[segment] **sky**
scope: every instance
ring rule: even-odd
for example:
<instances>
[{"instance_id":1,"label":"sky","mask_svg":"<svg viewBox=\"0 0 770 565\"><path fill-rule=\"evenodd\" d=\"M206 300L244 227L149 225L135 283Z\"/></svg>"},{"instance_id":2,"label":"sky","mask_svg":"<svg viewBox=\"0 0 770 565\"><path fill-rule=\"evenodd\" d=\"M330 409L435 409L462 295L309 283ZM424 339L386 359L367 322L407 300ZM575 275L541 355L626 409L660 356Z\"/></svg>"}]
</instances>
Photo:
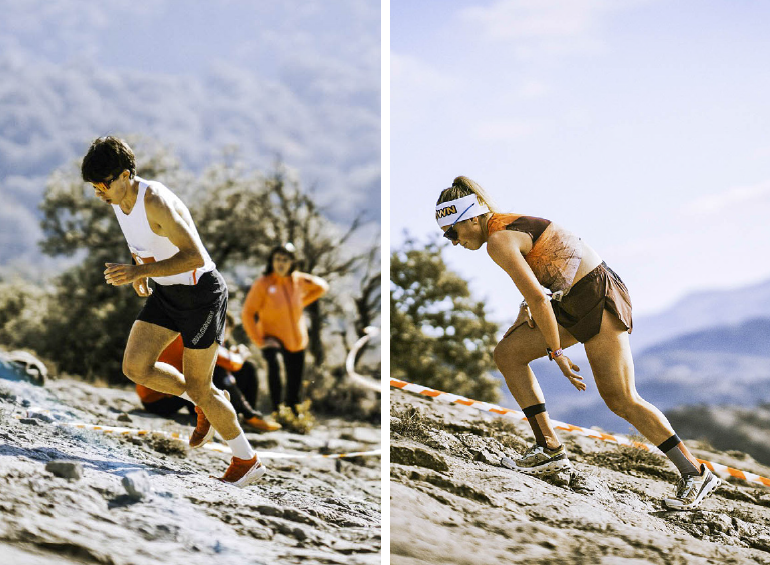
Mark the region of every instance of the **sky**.
<instances>
[{"instance_id":1,"label":"sky","mask_svg":"<svg viewBox=\"0 0 770 565\"><path fill-rule=\"evenodd\" d=\"M38 265L39 213L37 209L50 173L81 158L93 138L106 134L141 135L174 151L186 169L197 173L217 161L228 147L238 145L245 166L268 172L277 158L297 172L304 187L313 189L333 220L344 223L363 209L370 224L365 237L367 245L379 231L381 168L381 30L380 3L369 0L289 0L282 2L235 0L190 3L183 0L117 0L109 2L82 2L75 0L0 0L0 191L0 265Z\"/></svg>"},{"instance_id":2,"label":"sky","mask_svg":"<svg viewBox=\"0 0 770 565\"><path fill-rule=\"evenodd\" d=\"M406 233L422 242L440 232L433 215L438 194L460 174L478 181L505 211L548 218L581 236L628 283L636 315L654 314L696 290L738 288L770 278L768 218L770 214L770 37L767 33L770 4L757 2L626 0L507 0L464 2L391 0L390 230L392 251L401 247ZM507 275L482 250L474 251L448 247L443 255L449 266L469 280L475 297L486 301L493 320L512 322L521 298Z\"/></svg>"}]
</instances>

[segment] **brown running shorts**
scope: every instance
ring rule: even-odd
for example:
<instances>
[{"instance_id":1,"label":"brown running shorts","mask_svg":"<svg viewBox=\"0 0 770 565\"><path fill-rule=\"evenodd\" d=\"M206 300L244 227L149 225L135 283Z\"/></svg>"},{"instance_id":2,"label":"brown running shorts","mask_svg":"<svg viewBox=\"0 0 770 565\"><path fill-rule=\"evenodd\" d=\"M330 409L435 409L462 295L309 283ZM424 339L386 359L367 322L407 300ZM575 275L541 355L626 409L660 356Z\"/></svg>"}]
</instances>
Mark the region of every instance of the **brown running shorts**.
<instances>
[{"instance_id":1,"label":"brown running shorts","mask_svg":"<svg viewBox=\"0 0 770 565\"><path fill-rule=\"evenodd\" d=\"M574 284L560 302L552 299L552 305L558 324L568 330L579 342L584 343L599 333L604 310L608 310L618 317L630 334L632 330L632 307L628 289L618 275L603 262Z\"/></svg>"}]
</instances>

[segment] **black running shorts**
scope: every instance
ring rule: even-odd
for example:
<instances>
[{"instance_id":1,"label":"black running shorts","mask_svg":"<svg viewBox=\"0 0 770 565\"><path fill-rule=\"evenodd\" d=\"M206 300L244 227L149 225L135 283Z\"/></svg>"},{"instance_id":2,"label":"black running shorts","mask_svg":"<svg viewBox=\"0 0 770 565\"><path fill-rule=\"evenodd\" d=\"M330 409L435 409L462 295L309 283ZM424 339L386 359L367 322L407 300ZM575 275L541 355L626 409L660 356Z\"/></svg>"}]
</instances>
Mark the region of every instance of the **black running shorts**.
<instances>
[{"instance_id":1,"label":"black running shorts","mask_svg":"<svg viewBox=\"0 0 770 565\"><path fill-rule=\"evenodd\" d=\"M185 349L207 349L215 342L222 344L224 339L228 294L226 283L221 275L216 269L202 275L196 285L156 285L153 291L136 319L181 333Z\"/></svg>"}]
</instances>

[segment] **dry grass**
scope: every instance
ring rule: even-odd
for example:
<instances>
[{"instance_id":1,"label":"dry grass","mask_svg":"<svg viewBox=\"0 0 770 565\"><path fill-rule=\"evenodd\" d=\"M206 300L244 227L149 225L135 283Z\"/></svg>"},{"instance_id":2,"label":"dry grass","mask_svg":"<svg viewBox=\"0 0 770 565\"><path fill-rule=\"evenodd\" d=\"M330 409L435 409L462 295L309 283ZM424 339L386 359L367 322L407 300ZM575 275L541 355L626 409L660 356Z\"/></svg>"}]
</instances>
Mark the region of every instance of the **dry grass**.
<instances>
[{"instance_id":1,"label":"dry grass","mask_svg":"<svg viewBox=\"0 0 770 565\"><path fill-rule=\"evenodd\" d=\"M289 407L283 404L279 406L279 410L273 413L274 420L282 425L287 431L300 434L307 434L315 427L316 423L315 418L310 411L311 401L307 399L300 404L296 405L297 414Z\"/></svg>"}]
</instances>

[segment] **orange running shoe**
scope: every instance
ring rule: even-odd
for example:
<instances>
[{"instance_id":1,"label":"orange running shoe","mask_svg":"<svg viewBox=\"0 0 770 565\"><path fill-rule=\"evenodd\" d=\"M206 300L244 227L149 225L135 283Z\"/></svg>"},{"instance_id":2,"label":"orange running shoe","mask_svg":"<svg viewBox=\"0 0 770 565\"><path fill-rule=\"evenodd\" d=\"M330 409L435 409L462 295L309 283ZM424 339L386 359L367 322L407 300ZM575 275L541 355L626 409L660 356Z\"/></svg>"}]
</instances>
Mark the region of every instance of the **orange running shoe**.
<instances>
[{"instance_id":1,"label":"orange running shoe","mask_svg":"<svg viewBox=\"0 0 770 565\"><path fill-rule=\"evenodd\" d=\"M233 456L230 465L223 476L217 480L242 488L260 479L266 473L266 468L259 460L256 453L253 458L247 460L238 458Z\"/></svg>"},{"instance_id":2,"label":"orange running shoe","mask_svg":"<svg viewBox=\"0 0 770 565\"><path fill-rule=\"evenodd\" d=\"M267 432L276 431L282 428L281 424L277 423L277 422L265 420L261 418L254 416L243 421L244 425L257 430Z\"/></svg>"},{"instance_id":3,"label":"orange running shoe","mask_svg":"<svg viewBox=\"0 0 770 565\"><path fill-rule=\"evenodd\" d=\"M197 415L197 420L196 427L190 437L189 441L189 445L193 450L201 447L211 440L215 432L215 430L201 409L197 406L195 406L195 411ZM229 403L230 397L229 392L226 390L222 390L223 394Z\"/></svg>"},{"instance_id":4,"label":"orange running shoe","mask_svg":"<svg viewBox=\"0 0 770 565\"><path fill-rule=\"evenodd\" d=\"M197 415L197 424L189 439L189 446L194 449L199 448L211 440L215 432L215 430L208 420L200 407L195 406L195 411Z\"/></svg>"}]
</instances>

